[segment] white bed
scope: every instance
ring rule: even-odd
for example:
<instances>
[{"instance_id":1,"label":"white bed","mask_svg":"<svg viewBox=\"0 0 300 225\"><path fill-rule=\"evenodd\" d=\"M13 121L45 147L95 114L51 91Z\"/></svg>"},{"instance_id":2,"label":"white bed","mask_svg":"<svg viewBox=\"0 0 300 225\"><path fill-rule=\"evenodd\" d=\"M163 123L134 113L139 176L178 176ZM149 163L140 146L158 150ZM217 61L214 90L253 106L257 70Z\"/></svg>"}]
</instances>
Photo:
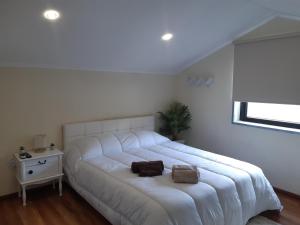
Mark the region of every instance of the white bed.
<instances>
[{"instance_id":1,"label":"white bed","mask_svg":"<svg viewBox=\"0 0 300 225\"><path fill-rule=\"evenodd\" d=\"M154 132L154 120L152 116L144 117L71 124L64 125L65 164L64 169L73 188L114 225L245 225L250 218L266 210L280 210L282 206L268 181L265 177L261 169L251 164L198 149L174 142ZM200 182L196 184L174 184L170 176L170 169L173 164L192 164L198 166L200 173ZM143 178L131 173L130 166L133 161L141 161L143 160L163 160L166 168L163 175L151 178Z\"/></svg>"}]
</instances>

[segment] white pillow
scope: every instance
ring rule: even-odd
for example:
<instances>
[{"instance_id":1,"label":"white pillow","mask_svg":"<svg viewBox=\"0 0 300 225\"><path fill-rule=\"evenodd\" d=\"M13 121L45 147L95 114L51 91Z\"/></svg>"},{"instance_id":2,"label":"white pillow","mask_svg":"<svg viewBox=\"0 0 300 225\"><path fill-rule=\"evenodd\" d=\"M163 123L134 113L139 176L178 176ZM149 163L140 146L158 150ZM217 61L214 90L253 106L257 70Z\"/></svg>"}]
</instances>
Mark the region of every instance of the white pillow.
<instances>
[{"instance_id":1,"label":"white pillow","mask_svg":"<svg viewBox=\"0 0 300 225\"><path fill-rule=\"evenodd\" d=\"M81 154L82 159L85 160L86 160L97 157L102 155L102 149L100 144L97 138L95 137L83 137L85 138L81 138L74 140L75 141L71 144L75 144L75 145L79 150Z\"/></svg>"},{"instance_id":2,"label":"white pillow","mask_svg":"<svg viewBox=\"0 0 300 225\"><path fill-rule=\"evenodd\" d=\"M155 132L153 132L153 136L155 140L156 144L159 144L170 141L171 140L166 137L159 134Z\"/></svg>"},{"instance_id":3,"label":"white pillow","mask_svg":"<svg viewBox=\"0 0 300 225\"><path fill-rule=\"evenodd\" d=\"M152 146L154 145L163 143L169 141L169 139L153 131L141 130L134 130L133 132L138 138L139 142L142 148L143 147L147 147Z\"/></svg>"},{"instance_id":4,"label":"white pillow","mask_svg":"<svg viewBox=\"0 0 300 225\"><path fill-rule=\"evenodd\" d=\"M136 135L129 131L123 131L125 132L121 132L115 133L116 138L117 137L121 144L123 151L125 151L131 149L139 148L140 146L139 141Z\"/></svg>"},{"instance_id":5,"label":"white pillow","mask_svg":"<svg viewBox=\"0 0 300 225\"><path fill-rule=\"evenodd\" d=\"M120 141L117 138L114 134L110 133L103 133L98 136L98 139L101 145L102 149L104 155L108 155L122 152L122 149Z\"/></svg>"}]
</instances>

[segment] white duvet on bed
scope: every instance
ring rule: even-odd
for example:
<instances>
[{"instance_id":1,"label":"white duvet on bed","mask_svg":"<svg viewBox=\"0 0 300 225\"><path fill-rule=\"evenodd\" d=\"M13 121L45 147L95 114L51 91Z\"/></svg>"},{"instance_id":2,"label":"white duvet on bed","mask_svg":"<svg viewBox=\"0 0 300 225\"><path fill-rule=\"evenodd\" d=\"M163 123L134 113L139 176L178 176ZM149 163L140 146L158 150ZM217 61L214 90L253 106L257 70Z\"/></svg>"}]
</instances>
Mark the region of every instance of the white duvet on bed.
<instances>
[{"instance_id":1,"label":"white duvet on bed","mask_svg":"<svg viewBox=\"0 0 300 225\"><path fill-rule=\"evenodd\" d=\"M269 182L265 177L261 169L253 165L227 157L194 148L168 140L154 132L138 130L137 131L103 134L96 137L88 137L75 140L66 151L65 158L65 167L67 174L72 180L71 184L76 185L103 204L113 212L123 218L124 224L119 220L115 220L101 212L112 224L154 225L245 225L250 218L266 210L281 210L281 205ZM173 183L170 175L173 164L196 164L200 172L200 182L196 184L181 184ZM144 160L162 160L166 167L163 176L148 178L140 177L130 172L130 166L133 161L142 161Z\"/></svg>"}]
</instances>

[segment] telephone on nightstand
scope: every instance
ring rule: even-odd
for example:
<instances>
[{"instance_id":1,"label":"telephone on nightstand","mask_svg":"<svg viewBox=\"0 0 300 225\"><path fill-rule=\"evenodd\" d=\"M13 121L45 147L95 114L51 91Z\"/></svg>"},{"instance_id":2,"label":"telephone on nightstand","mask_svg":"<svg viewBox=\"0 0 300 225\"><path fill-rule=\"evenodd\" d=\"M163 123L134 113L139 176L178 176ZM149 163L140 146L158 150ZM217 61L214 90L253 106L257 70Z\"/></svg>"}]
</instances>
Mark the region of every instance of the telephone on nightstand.
<instances>
[{"instance_id":1,"label":"telephone on nightstand","mask_svg":"<svg viewBox=\"0 0 300 225\"><path fill-rule=\"evenodd\" d=\"M31 154L30 154L26 152L24 147L22 145L19 150L19 158L22 159L31 158L32 157Z\"/></svg>"}]
</instances>

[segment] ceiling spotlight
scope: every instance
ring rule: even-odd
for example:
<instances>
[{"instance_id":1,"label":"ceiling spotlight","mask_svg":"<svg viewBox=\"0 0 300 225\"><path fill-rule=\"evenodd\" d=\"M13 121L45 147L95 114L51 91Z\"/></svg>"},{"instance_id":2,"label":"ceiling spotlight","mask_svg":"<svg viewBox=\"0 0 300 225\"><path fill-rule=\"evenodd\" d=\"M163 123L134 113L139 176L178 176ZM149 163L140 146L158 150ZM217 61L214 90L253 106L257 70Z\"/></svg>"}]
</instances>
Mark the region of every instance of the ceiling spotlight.
<instances>
[{"instance_id":1,"label":"ceiling spotlight","mask_svg":"<svg viewBox=\"0 0 300 225\"><path fill-rule=\"evenodd\" d=\"M60 13L58 11L51 9L47 10L43 13L43 15L47 20L49 20L54 21L58 19L59 17L60 19Z\"/></svg>"},{"instance_id":2,"label":"ceiling spotlight","mask_svg":"<svg viewBox=\"0 0 300 225\"><path fill-rule=\"evenodd\" d=\"M173 34L171 33L166 33L160 38L164 41L168 41L172 39L173 38Z\"/></svg>"}]
</instances>

